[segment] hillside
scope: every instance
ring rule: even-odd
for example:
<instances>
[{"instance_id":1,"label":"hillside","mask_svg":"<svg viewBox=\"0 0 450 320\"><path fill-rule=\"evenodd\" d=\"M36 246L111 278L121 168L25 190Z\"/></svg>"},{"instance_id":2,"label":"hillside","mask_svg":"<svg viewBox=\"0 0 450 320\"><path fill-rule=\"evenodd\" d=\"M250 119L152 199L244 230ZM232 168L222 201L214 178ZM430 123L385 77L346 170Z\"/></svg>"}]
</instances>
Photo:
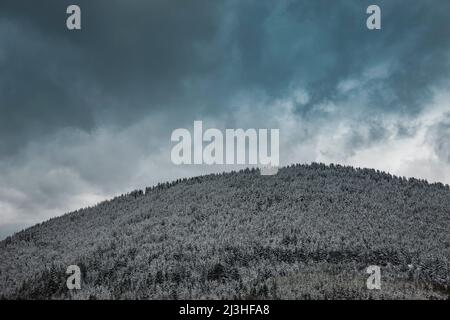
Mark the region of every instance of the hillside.
<instances>
[{"instance_id":1,"label":"hillside","mask_svg":"<svg viewBox=\"0 0 450 320\"><path fill-rule=\"evenodd\" d=\"M450 282L450 191L448 186L412 179L400 178L374 170L314 164L283 167L276 176L260 176L258 169L185 179L120 196L91 208L82 209L34 226L0 242L0 297L7 299L23 298L30 299L148 299L257 298L280 299L353 298L359 299L448 298ZM80 266L82 273L82 290L69 291L66 287L66 267L72 264ZM367 290L366 285L366 267L378 264L381 268L381 290Z\"/></svg>"}]
</instances>

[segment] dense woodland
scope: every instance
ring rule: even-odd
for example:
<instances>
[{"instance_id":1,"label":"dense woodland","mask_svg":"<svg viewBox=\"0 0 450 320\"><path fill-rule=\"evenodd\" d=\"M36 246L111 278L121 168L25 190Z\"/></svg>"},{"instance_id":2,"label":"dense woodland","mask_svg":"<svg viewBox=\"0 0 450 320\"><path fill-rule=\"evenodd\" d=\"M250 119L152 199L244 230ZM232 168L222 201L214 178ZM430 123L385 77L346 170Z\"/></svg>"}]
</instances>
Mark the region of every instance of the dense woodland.
<instances>
[{"instance_id":1,"label":"dense woodland","mask_svg":"<svg viewBox=\"0 0 450 320\"><path fill-rule=\"evenodd\" d=\"M407 298L448 299L450 279L450 191L448 185L428 183L422 180L408 179L369 169L359 169L333 165L314 164L283 167L276 176L262 176L257 169L184 179L129 193L101 203L94 207L82 209L50 220L18 233L0 242L0 297L4 299L297 299L402 299ZM80 266L82 273L82 290L67 290L65 269L72 264ZM366 285L366 268L370 265L381 265L381 290L367 290Z\"/></svg>"}]
</instances>

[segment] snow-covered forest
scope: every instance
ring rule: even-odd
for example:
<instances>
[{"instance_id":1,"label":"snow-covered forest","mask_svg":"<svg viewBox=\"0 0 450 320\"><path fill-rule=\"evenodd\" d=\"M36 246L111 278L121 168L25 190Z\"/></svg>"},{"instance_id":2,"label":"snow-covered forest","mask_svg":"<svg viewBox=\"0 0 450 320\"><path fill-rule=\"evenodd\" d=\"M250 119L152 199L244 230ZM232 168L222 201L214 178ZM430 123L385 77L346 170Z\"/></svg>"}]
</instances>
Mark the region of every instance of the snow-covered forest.
<instances>
[{"instance_id":1,"label":"snow-covered forest","mask_svg":"<svg viewBox=\"0 0 450 320\"><path fill-rule=\"evenodd\" d=\"M449 296L450 273L450 191L448 185L398 177L371 169L359 169L334 165L313 164L283 167L276 176L262 176L257 169L184 179L143 190L137 190L89 208L82 209L45 222L18 233L0 242L0 298L7 299L203 299L207 298L268 299L378 298L397 299L408 298L445 299ZM82 271L82 286L80 290L68 290L66 286L66 269L68 265L78 265ZM381 266L381 290L368 290L366 268L370 265Z\"/></svg>"}]
</instances>

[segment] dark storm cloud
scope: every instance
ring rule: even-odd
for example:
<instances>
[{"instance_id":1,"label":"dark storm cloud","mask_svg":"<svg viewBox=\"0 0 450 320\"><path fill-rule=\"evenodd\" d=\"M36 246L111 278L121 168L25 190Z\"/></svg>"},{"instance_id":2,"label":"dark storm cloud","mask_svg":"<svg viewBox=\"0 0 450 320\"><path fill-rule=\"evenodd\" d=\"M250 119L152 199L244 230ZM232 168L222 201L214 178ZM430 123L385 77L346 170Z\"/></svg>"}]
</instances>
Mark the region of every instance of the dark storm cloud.
<instances>
[{"instance_id":1,"label":"dark storm cloud","mask_svg":"<svg viewBox=\"0 0 450 320\"><path fill-rule=\"evenodd\" d=\"M359 78L364 70L373 65L389 63L390 76L370 83L370 109L376 111L417 112L430 96L430 87L436 85L448 72L449 20L446 14L450 8L449 1L436 1L432 6L426 1L415 1L413 5L405 1L376 1L382 8L382 31L369 32L365 27L365 8L374 1L226 1L76 1L82 9L83 28L82 32L72 32L65 29L65 8L74 1L39 1L39 6L23 0L5 1L0 4L2 62L1 113L2 154L9 153L7 147L17 147L29 138L71 125L87 130L106 120L132 123L135 119L155 110L162 110L176 119L201 112L216 114L226 112L231 95L248 90L260 90L272 99L287 93L292 85L304 86L310 95L309 103L298 107L298 113L312 117L320 116L313 111L315 105L327 100L338 101L347 97L336 90L340 81L353 77Z\"/></svg>"},{"instance_id":2,"label":"dark storm cloud","mask_svg":"<svg viewBox=\"0 0 450 320\"><path fill-rule=\"evenodd\" d=\"M65 10L70 1L40 1L38 7L29 1L2 1L0 8L2 62L0 66L2 74L2 95L0 128L2 135L2 154L8 151L7 146L16 147L30 137L69 126L90 130L96 125L96 114L106 115L114 120L134 120L144 112L160 108L168 111L176 105L176 113L189 108L179 106L190 101L182 92L183 80L207 73L214 68L215 59L203 56L202 44L212 42L220 21L217 6L209 1L185 2L180 6L164 1L76 1L82 9L83 28L82 32L69 32L65 26Z\"/></svg>"}]
</instances>

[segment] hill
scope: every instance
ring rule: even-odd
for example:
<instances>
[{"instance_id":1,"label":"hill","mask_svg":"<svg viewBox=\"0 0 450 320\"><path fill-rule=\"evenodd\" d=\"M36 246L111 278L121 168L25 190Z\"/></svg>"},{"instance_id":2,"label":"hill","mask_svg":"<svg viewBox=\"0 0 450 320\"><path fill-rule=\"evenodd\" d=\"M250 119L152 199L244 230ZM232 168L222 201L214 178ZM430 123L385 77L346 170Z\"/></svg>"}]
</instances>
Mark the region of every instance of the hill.
<instances>
[{"instance_id":1,"label":"hill","mask_svg":"<svg viewBox=\"0 0 450 320\"><path fill-rule=\"evenodd\" d=\"M262 176L257 169L184 179L125 194L108 201L55 218L18 233L0 242L0 298L11 299L157 299L251 298L286 299L350 298L359 299L448 298L450 279L450 191L448 185L428 183L422 180L401 178L370 169L358 169L336 165L313 164L284 167L274 176ZM66 267L75 264L82 269L82 290L66 289ZM381 290L367 290L366 285L366 268L370 265L381 266Z\"/></svg>"}]
</instances>

